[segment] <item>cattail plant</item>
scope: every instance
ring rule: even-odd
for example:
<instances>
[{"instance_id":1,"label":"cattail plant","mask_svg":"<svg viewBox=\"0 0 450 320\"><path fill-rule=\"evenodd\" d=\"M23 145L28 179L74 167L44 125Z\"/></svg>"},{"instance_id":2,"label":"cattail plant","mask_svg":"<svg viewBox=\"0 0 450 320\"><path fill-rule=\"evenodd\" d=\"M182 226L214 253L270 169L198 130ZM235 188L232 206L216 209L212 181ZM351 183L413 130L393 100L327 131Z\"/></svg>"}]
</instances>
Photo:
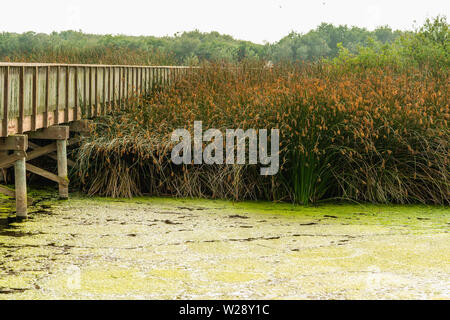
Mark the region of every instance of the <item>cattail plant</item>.
<instances>
[{"instance_id":1,"label":"cattail plant","mask_svg":"<svg viewBox=\"0 0 450 320\"><path fill-rule=\"evenodd\" d=\"M347 199L380 203L394 202L401 203L419 202L423 203L448 204L450 199L449 178L449 85L448 72L429 72L413 67L407 70L387 67L369 67L362 70L348 70L325 63L307 64L279 64L268 68L264 63L245 61L239 64L206 64L176 81L170 86L156 90L151 94L125 106L114 114L98 119L95 131L76 151L77 163L74 173L81 187L90 193L114 196L130 196L142 194L222 198L238 200L261 199L309 204L328 199ZM259 175L259 165L174 165L170 160L171 143L170 134L176 128L192 129L195 120L203 121L203 129L265 129L278 128L280 132L280 172L272 177Z\"/></svg>"}]
</instances>

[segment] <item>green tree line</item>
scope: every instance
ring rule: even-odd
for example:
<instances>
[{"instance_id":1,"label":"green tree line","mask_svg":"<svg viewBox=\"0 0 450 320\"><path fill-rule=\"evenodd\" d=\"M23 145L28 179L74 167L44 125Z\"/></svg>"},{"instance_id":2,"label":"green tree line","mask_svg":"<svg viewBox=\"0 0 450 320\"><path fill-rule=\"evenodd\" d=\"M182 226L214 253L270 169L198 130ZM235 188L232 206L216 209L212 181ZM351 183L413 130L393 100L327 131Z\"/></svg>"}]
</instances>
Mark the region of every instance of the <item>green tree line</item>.
<instances>
[{"instance_id":1,"label":"green tree line","mask_svg":"<svg viewBox=\"0 0 450 320\"><path fill-rule=\"evenodd\" d=\"M224 35L217 32L201 32L197 30L163 37L144 36L108 35L87 34L80 31L70 31L54 32L50 34L27 32L21 34L8 32L0 33L0 61L28 61L82 63L118 63L141 64L175 64L196 65L204 61L217 61L238 62L244 59L262 59L276 62L284 60L293 61L316 61L322 59L350 60L355 55L368 57L372 54L384 55L386 59L400 59L402 55L408 54L414 56L417 61L422 62L432 56L437 58L438 63L448 62L448 24L445 17L438 17L426 21L422 27L414 31L403 31L393 30L388 26L382 26L372 31L362 28L343 25L335 26L324 22L315 29L303 34L292 32L277 42L263 45L236 39L229 35Z\"/></svg>"}]
</instances>

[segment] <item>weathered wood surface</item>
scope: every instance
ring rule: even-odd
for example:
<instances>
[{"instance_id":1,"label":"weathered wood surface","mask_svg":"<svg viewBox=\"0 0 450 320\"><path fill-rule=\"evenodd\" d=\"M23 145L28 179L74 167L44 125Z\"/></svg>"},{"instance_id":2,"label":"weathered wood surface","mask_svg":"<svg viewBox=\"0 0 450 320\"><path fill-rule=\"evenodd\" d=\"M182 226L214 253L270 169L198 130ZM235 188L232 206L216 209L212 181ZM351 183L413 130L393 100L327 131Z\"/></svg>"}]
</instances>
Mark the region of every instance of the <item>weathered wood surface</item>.
<instances>
[{"instance_id":1,"label":"weathered wood surface","mask_svg":"<svg viewBox=\"0 0 450 320\"><path fill-rule=\"evenodd\" d=\"M57 64L31 63L12 63L0 62L0 137L31 131L62 123L68 123L72 121L89 118L105 114L133 96L147 93L156 86L163 86L171 83L173 79L185 73L191 67L173 66L143 66L109 65Z\"/></svg>"},{"instance_id":2,"label":"weathered wood surface","mask_svg":"<svg viewBox=\"0 0 450 320\"><path fill-rule=\"evenodd\" d=\"M50 172L33 165L29 163L25 163L26 170L46 178L67 187L69 184L69 180L65 178L60 177ZM16 188L17 190L17 186L16 184Z\"/></svg>"}]
</instances>

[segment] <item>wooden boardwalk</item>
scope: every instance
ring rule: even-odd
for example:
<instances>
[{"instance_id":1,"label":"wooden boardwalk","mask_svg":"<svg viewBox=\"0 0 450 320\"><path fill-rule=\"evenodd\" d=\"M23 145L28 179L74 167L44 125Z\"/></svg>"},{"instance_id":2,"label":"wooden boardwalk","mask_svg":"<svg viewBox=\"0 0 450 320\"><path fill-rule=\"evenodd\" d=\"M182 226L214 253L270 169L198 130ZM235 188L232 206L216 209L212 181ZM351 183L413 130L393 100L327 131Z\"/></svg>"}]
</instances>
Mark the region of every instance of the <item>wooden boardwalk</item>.
<instances>
[{"instance_id":1,"label":"wooden boardwalk","mask_svg":"<svg viewBox=\"0 0 450 320\"><path fill-rule=\"evenodd\" d=\"M147 93L156 87L165 86L188 71L190 67L168 66L88 65L75 64L11 63L0 62L0 169L14 166L15 191L0 185L0 192L16 197L16 216L26 217L27 198L26 191L26 170L45 177L58 183L61 198L68 198L67 160L66 151L67 145L79 141L79 135L69 140L70 132L81 133L87 130L87 119L106 114L134 96ZM58 175L54 174L25 162L44 155L57 159L58 165ZM29 141L33 139L40 140L52 140L50 144L44 145Z\"/></svg>"}]
</instances>

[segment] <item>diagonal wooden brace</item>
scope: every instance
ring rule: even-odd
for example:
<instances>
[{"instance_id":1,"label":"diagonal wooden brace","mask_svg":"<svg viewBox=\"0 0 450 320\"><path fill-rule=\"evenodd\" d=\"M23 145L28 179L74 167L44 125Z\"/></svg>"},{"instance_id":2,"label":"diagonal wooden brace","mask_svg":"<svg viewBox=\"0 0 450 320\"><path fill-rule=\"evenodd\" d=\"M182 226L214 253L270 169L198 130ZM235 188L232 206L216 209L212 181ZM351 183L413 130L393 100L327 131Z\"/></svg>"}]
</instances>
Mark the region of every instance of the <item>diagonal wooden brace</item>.
<instances>
[{"instance_id":1,"label":"diagonal wooden brace","mask_svg":"<svg viewBox=\"0 0 450 320\"><path fill-rule=\"evenodd\" d=\"M7 156L0 159L0 168L8 168L12 166L13 166L16 161L21 159L27 156L25 152L23 151L16 151L15 153Z\"/></svg>"},{"instance_id":2,"label":"diagonal wooden brace","mask_svg":"<svg viewBox=\"0 0 450 320\"><path fill-rule=\"evenodd\" d=\"M38 151L39 149L44 148L32 142L28 142L30 148L34 149L31 153L30 151L29 156L27 160L30 160L30 153L33 157L33 151ZM49 153L45 153L44 155L49 157L55 160L57 160L57 155L55 152L49 151ZM75 165L75 162L72 160L68 158L67 160L67 164L72 167L76 166ZM56 150L56 144L54 143L53 142L51 150L52 149ZM67 145L70 145L72 139L67 142Z\"/></svg>"},{"instance_id":3,"label":"diagonal wooden brace","mask_svg":"<svg viewBox=\"0 0 450 320\"><path fill-rule=\"evenodd\" d=\"M64 186L68 186L69 182L69 180L58 176L50 172L33 165L26 163L26 170L41 176L58 183Z\"/></svg>"},{"instance_id":4,"label":"diagonal wooden brace","mask_svg":"<svg viewBox=\"0 0 450 320\"><path fill-rule=\"evenodd\" d=\"M34 159L52 152L56 151L57 149L56 143L52 143L41 147L34 144L30 142L30 146L36 146L35 149L27 153L23 153L27 161ZM0 167L5 169L13 166L13 164L19 157L15 154L6 157L0 158ZM68 140L67 145L71 145L80 141L80 138L76 137Z\"/></svg>"}]
</instances>

